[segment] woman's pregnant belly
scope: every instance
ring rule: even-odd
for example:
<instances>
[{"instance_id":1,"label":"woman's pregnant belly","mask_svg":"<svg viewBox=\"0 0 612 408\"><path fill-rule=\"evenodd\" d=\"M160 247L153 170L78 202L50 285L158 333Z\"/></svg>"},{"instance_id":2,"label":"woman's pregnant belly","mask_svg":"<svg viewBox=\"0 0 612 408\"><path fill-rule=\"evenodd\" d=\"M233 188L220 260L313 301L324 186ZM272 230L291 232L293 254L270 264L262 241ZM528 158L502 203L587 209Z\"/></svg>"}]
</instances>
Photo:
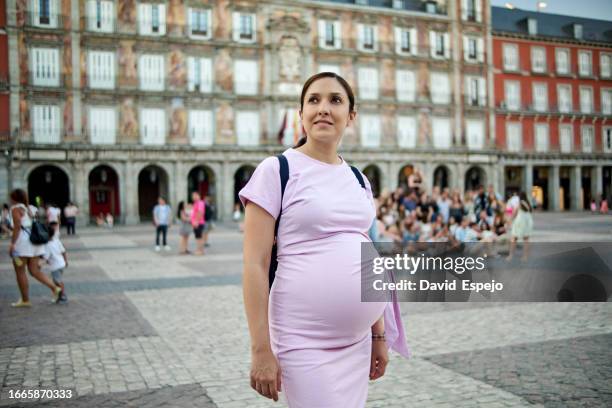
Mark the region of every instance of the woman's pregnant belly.
<instances>
[{"instance_id":1,"label":"woman's pregnant belly","mask_svg":"<svg viewBox=\"0 0 612 408\"><path fill-rule=\"evenodd\" d=\"M270 297L269 318L272 340L279 352L299 348L326 348L343 347L361 340L368 332L373 323L382 316L386 304L361 302L361 242L364 238L357 234L347 234L328 239L299 245L299 252L279 257L279 265Z\"/></svg>"}]
</instances>

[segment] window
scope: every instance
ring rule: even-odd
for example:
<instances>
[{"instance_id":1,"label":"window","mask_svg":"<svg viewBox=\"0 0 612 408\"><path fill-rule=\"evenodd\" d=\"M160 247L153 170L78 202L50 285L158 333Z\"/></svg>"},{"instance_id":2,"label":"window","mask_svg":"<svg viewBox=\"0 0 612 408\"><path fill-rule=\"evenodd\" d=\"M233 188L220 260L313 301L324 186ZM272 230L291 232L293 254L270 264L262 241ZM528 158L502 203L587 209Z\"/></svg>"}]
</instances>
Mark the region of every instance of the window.
<instances>
[{"instance_id":1,"label":"window","mask_svg":"<svg viewBox=\"0 0 612 408\"><path fill-rule=\"evenodd\" d=\"M373 114L363 114L359 120L360 127L361 141L361 145L364 147L379 147L381 140L381 127L380 116Z\"/></svg>"},{"instance_id":2,"label":"window","mask_svg":"<svg viewBox=\"0 0 612 408\"><path fill-rule=\"evenodd\" d=\"M505 98L507 109L516 111L521 109L520 84L518 81L505 81L504 86L505 84Z\"/></svg>"},{"instance_id":3,"label":"window","mask_svg":"<svg viewBox=\"0 0 612 408\"><path fill-rule=\"evenodd\" d=\"M486 94L485 79L477 77L465 77L465 87L466 103L470 106L484 106L486 102Z\"/></svg>"},{"instance_id":4,"label":"window","mask_svg":"<svg viewBox=\"0 0 612 408\"><path fill-rule=\"evenodd\" d=\"M532 72L541 73L546 72L546 55L545 48L541 47L531 47L531 62Z\"/></svg>"},{"instance_id":5,"label":"window","mask_svg":"<svg viewBox=\"0 0 612 408\"><path fill-rule=\"evenodd\" d=\"M213 144L213 115L211 110L190 110L188 116L188 132L190 144L196 146L209 146Z\"/></svg>"},{"instance_id":6,"label":"window","mask_svg":"<svg viewBox=\"0 0 612 408\"><path fill-rule=\"evenodd\" d=\"M89 133L91 144L115 144L116 138L116 113L114 108L110 107L90 107L89 112Z\"/></svg>"},{"instance_id":7,"label":"window","mask_svg":"<svg viewBox=\"0 0 612 408\"><path fill-rule=\"evenodd\" d=\"M31 0L30 4L31 16L31 24L36 27L53 28L59 27L58 26L59 7L55 0Z\"/></svg>"},{"instance_id":8,"label":"window","mask_svg":"<svg viewBox=\"0 0 612 408\"><path fill-rule=\"evenodd\" d=\"M503 69L507 71L519 71L518 47L516 44L503 44Z\"/></svg>"},{"instance_id":9,"label":"window","mask_svg":"<svg viewBox=\"0 0 612 408\"><path fill-rule=\"evenodd\" d=\"M450 84L449 77L447 73L440 73L432 72L430 75L430 81L431 99L432 103L437 104L446 104L450 103Z\"/></svg>"},{"instance_id":10,"label":"window","mask_svg":"<svg viewBox=\"0 0 612 408\"><path fill-rule=\"evenodd\" d=\"M522 136L521 128L521 124L514 122L507 122L506 125L507 147L508 151L513 152L517 152L521 151L522 147L522 143L521 134Z\"/></svg>"},{"instance_id":11,"label":"window","mask_svg":"<svg viewBox=\"0 0 612 408\"><path fill-rule=\"evenodd\" d=\"M575 39L582 39L583 35L583 26L580 24L573 24L573 28L574 36Z\"/></svg>"},{"instance_id":12,"label":"window","mask_svg":"<svg viewBox=\"0 0 612 408\"><path fill-rule=\"evenodd\" d=\"M468 148L475 150L484 148L484 124L482 120L466 120L466 139Z\"/></svg>"},{"instance_id":13,"label":"window","mask_svg":"<svg viewBox=\"0 0 612 408\"><path fill-rule=\"evenodd\" d=\"M608 88L609 89L601 89L601 113L605 115L612 115L612 89Z\"/></svg>"},{"instance_id":14,"label":"window","mask_svg":"<svg viewBox=\"0 0 612 408\"><path fill-rule=\"evenodd\" d=\"M417 133L416 118L413 116L399 116L397 119L398 146L402 148L416 148L416 131Z\"/></svg>"},{"instance_id":15,"label":"window","mask_svg":"<svg viewBox=\"0 0 612 408\"><path fill-rule=\"evenodd\" d=\"M212 38L211 11L210 9L203 9L189 8L189 33L192 38L204 39L208 39Z\"/></svg>"},{"instance_id":16,"label":"window","mask_svg":"<svg viewBox=\"0 0 612 408\"><path fill-rule=\"evenodd\" d=\"M537 35L538 31L538 29L537 20L533 18L529 18L527 19L528 33L531 35Z\"/></svg>"},{"instance_id":17,"label":"window","mask_svg":"<svg viewBox=\"0 0 612 408\"><path fill-rule=\"evenodd\" d=\"M602 137L603 151L608 153L612 152L612 127L608 126L602 128Z\"/></svg>"},{"instance_id":18,"label":"window","mask_svg":"<svg viewBox=\"0 0 612 408\"><path fill-rule=\"evenodd\" d=\"M212 60L209 58L202 58L189 56L187 60L188 70L188 90L192 92L195 91L197 92L208 93L212 92L212 86L213 82L212 77Z\"/></svg>"},{"instance_id":19,"label":"window","mask_svg":"<svg viewBox=\"0 0 612 408\"><path fill-rule=\"evenodd\" d=\"M234 90L236 94L243 95L256 95L258 92L258 62L253 60L234 60Z\"/></svg>"},{"instance_id":20,"label":"window","mask_svg":"<svg viewBox=\"0 0 612 408\"><path fill-rule=\"evenodd\" d=\"M88 65L87 69L88 83L89 87L93 89L113 89L115 84L115 54L111 51L88 51Z\"/></svg>"},{"instance_id":21,"label":"window","mask_svg":"<svg viewBox=\"0 0 612 408\"><path fill-rule=\"evenodd\" d=\"M572 150L573 129L572 125L559 125L560 148L561 153L570 153Z\"/></svg>"},{"instance_id":22,"label":"window","mask_svg":"<svg viewBox=\"0 0 612 408\"><path fill-rule=\"evenodd\" d=\"M538 112L546 112L548 109L548 89L546 83L533 83L532 87L533 97L533 109Z\"/></svg>"},{"instance_id":23,"label":"window","mask_svg":"<svg viewBox=\"0 0 612 408\"><path fill-rule=\"evenodd\" d=\"M538 152L547 152L549 148L549 129L548 124L544 123L535 123L535 150Z\"/></svg>"},{"instance_id":24,"label":"window","mask_svg":"<svg viewBox=\"0 0 612 408\"><path fill-rule=\"evenodd\" d=\"M582 152L589 153L593 151L594 131L593 126L589 125L583 125L581 128L581 136Z\"/></svg>"},{"instance_id":25,"label":"window","mask_svg":"<svg viewBox=\"0 0 612 408\"><path fill-rule=\"evenodd\" d=\"M570 60L569 49L563 49L555 48L555 54L556 70L557 74L561 74L565 75L570 74Z\"/></svg>"},{"instance_id":26,"label":"window","mask_svg":"<svg viewBox=\"0 0 612 408\"><path fill-rule=\"evenodd\" d=\"M259 141L260 121L259 112L253 111L243 111L241 112L237 112L236 117L237 143L240 146L255 146L259 145Z\"/></svg>"},{"instance_id":27,"label":"window","mask_svg":"<svg viewBox=\"0 0 612 408\"><path fill-rule=\"evenodd\" d=\"M165 4L140 3L138 8L139 12L139 34L141 35L158 36L165 35L166 25L166 8Z\"/></svg>"},{"instance_id":28,"label":"window","mask_svg":"<svg viewBox=\"0 0 612 408\"><path fill-rule=\"evenodd\" d=\"M601 53L600 56L600 76L603 78L609 78L612 76L611 73L611 64L612 54L605 53Z\"/></svg>"},{"instance_id":29,"label":"window","mask_svg":"<svg viewBox=\"0 0 612 408\"><path fill-rule=\"evenodd\" d=\"M591 53L587 51L578 51L579 76L591 76L592 74Z\"/></svg>"},{"instance_id":30,"label":"window","mask_svg":"<svg viewBox=\"0 0 612 408\"><path fill-rule=\"evenodd\" d=\"M593 92L592 88L588 87L580 87L579 91L580 97L580 105L581 113L589 114L593 112Z\"/></svg>"},{"instance_id":31,"label":"window","mask_svg":"<svg viewBox=\"0 0 612 408\"><path fill-rule=\"evenodd\" d=\"M152 108L141 110L140 126L141 138L141 143L145 145L162 145L165 143L166 127L166 117L164 109Z\"/></svg>"},{"instance_id":32,"label":"window","mask_svg":"<svg viewBox=\"0 0 612 408\"><path fill-rule=\"evenodd\" d=\"M341 27L339 21L319 20L319 33L318 31L319 39L319 45L321 48L334 49L339 49L341 46Z\"/></svg>"},{"instance_id":33,"label":"window","mask_svg":"<svg viewBox=\"0 0 612 408\"><path fill-rule=\"evenodd\" d=\"M142 55L139 57L138 68L139 72L140 88L141 90L154 91L160 91L164 90L165 77L164 72L164 57L161 55Z\"/></svg>"},{"instance_id":34,"label":"window","mask_svg":"<svg viewBox=\"0 0 612 408\"><path fill-rule=\"evenodd\" d=\"M470 62L484 62L484 47L482 38L476 38L464 36L463 38L464 56L465 61Z\"/></svg>"},{"instance_id":35,"label":"window","mask_svg":"<svg viewBox=\"0 0 612 408\"><path fill-rule=\"evenodd\" d=\"M395 27L395 37L396 53L406 55L410 54L413 55L418 55L417 42L417 33L416 28L409 28Z\"/></svg>"},{"instance_id":36,"label":"window","mask_svg":"<svg viewBox=\"0 0 612 408\"><path fill-rule=\"evenodd\" d=\"M247 43L254 43L256 40L256 14L239 12L233 12L233 37L234 41L238 42Z\"/></svg>"},{"instance_id":37,"label":"window","mask_svg":"<svg viewBox=\"0 0 612 408\"><path fill-rule=\"evenodd\" d=\"M445 149L449 149L452 143L451 140L451 123L449 118L432 117L433 146L434 148Z\"/></svg>"},{"instance_id":38,"label":"window","mask_svg":"<svg viewBox=\"0 0 612 408\"><path fill-rule=\"evenodd\" d=\"M377 48L377 35L376 26L368 25L358 24L358 29L359 49L363 51L375 51Z\"/></svg>"},{"instance_id":39,"label":"window","mask_svg":"<svg viewBox=\"0 0 612 408\"><path fill-rule=\"evenodd\" d=\"M319 72L332 72L337 74L340 75L340 69L338 65L332 64L319 64Z\"/></svg>"},{"instance_id":40,"label":"window","mask_svg":"<svg viewBox=\"0 0 612 408\"><path fill-rule=\"evenodd\" d=\"M58 87L60 82L59 50L55 48L32 48L31 51L31 65L32 84L35 86Z\"/></svg>"},{"instance_id":41,"label":"window","mask_svg":"<svg viewBox=\"0 0 612 408\"><path fill-rule=\"evenodd\" d=\"M572 112L573 108L572 97L572 89L570 84L562 84L557 87L558 96L559 112L564 113L568 113Z\"/></svg>"},{"instance_id":42,"label":"window","mask_svg":"<svg viewBox=\"0 0 612 408\"><path fill-rule=\"evenodd\" d=\"M379 90L378 71L376 68L364 67L360 67L358 70L358 77L359 95L360 99L377 99L379 94Z\"/></svg>"},{"instance_id":43,"label":"window","mask_svg":"<svg viewBox=\"0 0 612 408\"><path fill-rule=\"evenodd\" d=\"M482 22L482 7L481 0L461 0L462 12L462 21L469 21Z\"/></svg>"},{"instance_id":44,"label":"window","mask_svg":"<svg viewBox=\"0 0 612 408\"><path fill-rule=\"evenodd\" d=\"M47 144L56 144L60 143L60 125L60 110L59 106L51 105L34 105L32 109L33 129L33 137L34 143Z\"/></svg>"},{"instance_id":45,"label":"window","mask_svg":"<svg viewBox=\"0 0 612 408\"><path fill-rule=\"evenodd\" d=\"M430 31L430 49L432 58L442 59L446 59L450 58L450 48L449 34L435 31Z\"/></svg>"},{"instance_id":46,"label":"window","mask_svg":"<svg viewBox=\"0 0 612 408\"><path fill-rule=\"evenodd\" d=\"M114 31L114 4L112 1L98 0L89 0L87 3L88 30L93 31L110 33Z\"/></svg>"},{"instance_id":47,"label":"window","mask_svg":"<svg viewBox=\"0 0 612 408\"><path fill-rule=\"evenodd\" d=\"M396 70L396 84L397 100L403 102L414 102L416 90L415 85L415 74L413 71L405 70Z\"/></svg>"}]
</instances>

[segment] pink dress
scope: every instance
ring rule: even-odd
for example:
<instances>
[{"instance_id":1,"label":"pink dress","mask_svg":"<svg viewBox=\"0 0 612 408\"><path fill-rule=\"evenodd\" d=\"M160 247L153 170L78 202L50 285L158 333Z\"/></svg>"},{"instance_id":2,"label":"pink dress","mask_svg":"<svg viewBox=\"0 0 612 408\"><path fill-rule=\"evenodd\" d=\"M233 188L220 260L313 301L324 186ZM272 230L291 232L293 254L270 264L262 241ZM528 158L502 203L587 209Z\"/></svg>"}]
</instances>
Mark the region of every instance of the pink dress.
<instances>
[{"instance_id":1,"label":"pink dress","mask_svg":"<svg viewBox=\"0 0 612 408\"><path fill-rule=\"evenodd\" d=\"M397 302L381 303L361 303L361 242L369 241L367 232L375 215L375 210L370 186L365 177L366 189L362 189L347 163L335 165L318 161L294 149L283 152L288 161L290 173L283 200L278 240L278 267L269 300L269 319L272 348L280 364L282 376L282 391L290 408L323 408L364 407L367 399L371 352L371 326L383 315L388 346L407 358L409 354ZM269 157L259 164L248 183L238 194L244 206L250 201L260 206L276 218L280 210L280 188L279 163L277 157Z\"/></svg>"}]
</instances>

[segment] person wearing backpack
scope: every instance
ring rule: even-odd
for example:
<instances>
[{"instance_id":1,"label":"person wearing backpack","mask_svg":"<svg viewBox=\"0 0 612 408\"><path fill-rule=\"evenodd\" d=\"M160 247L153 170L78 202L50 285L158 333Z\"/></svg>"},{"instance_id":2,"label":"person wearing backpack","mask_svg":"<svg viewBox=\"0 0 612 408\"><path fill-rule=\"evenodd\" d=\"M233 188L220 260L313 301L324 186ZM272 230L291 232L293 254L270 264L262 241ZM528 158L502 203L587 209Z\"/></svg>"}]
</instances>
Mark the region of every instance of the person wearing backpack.
<instances>
[{"instance_id":1,"label":"person wearing backpack","mask_svg":"<svg viewBox=\"0 0 612 408\"><path fill-rule=\"evenodd\" d=\"M31 307L28 291L28 279L25 271L26 267L34 278L49 288L52 292L55 302L59 301L62 291L61 287L54 284L40 269L38 262L39 257L45 253L44 245L49 238L47 230L38 230L43 227L35 219L37 209L29 204L27 193L21 189L15 189L10 194L13 229L9 250L9 254L13 260L13 264L21 297L17 302L11 304L12 307Z\"/></svg>"},{"instance_id":2,"label":"person wearing backpack","mask_svg":"<svg viewBox=\"0 0 612 408\"><path fill-rule=\"evenodd\" d=\"M336 151L345 131L355 120L354 95L348 83L336 73L322 72L309 78L302 89L300 115L306 137L277 157L269 157L259 164L247 184L238 194L245 209L243 295L251 342L250 386L262 395L277 402L280 390L289 407L365 407L369 381L383 377L389 359L388 347L408 358L409 353L397 302L361 302L361 244L370 241L368 231L376 214L370 184L360 171L346 163Z\"/></svg>"}]
</instances>

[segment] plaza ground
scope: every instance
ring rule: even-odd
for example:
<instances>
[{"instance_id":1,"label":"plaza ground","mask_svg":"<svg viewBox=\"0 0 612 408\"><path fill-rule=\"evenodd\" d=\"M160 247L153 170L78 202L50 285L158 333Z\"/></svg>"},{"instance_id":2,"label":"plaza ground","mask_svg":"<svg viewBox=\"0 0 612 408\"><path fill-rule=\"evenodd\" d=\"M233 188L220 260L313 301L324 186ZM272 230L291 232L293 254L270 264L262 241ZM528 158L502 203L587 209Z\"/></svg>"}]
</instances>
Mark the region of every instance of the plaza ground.
<instances>
[{"instance_id":1,"label":"plaza ground","mask_svg":"<svg viewBox=\"0 0 612 408\"><path fill-rule=\"evenodd\" d=\"M8 240L0 241L0 406L87 407L268 407L285 405L261 398L249 386L248 374L250 361L247 325L243 310L241 286L242 258L242 236L234 223L220 224L211 234L211 246L203 257L177 255L178 227L169 229L171 251L155 253L151 225L119 226L112 230L90 227L77 229L77 237L62 237L71 263L65 273L69 301L68 305L50 305L50 291L30 278L31 309L12 309L8 305L19 297L7 252ZM413 358L405 361L393 354L386 377L370 384L368 407L612 407L612 305L608 303L402 303L402 313ZM536 213L536 241L612 241L612 217L582 213ZM10 389L71 389L72 399L22 402L9 398Z\"/></svg>"}]
</instances>

